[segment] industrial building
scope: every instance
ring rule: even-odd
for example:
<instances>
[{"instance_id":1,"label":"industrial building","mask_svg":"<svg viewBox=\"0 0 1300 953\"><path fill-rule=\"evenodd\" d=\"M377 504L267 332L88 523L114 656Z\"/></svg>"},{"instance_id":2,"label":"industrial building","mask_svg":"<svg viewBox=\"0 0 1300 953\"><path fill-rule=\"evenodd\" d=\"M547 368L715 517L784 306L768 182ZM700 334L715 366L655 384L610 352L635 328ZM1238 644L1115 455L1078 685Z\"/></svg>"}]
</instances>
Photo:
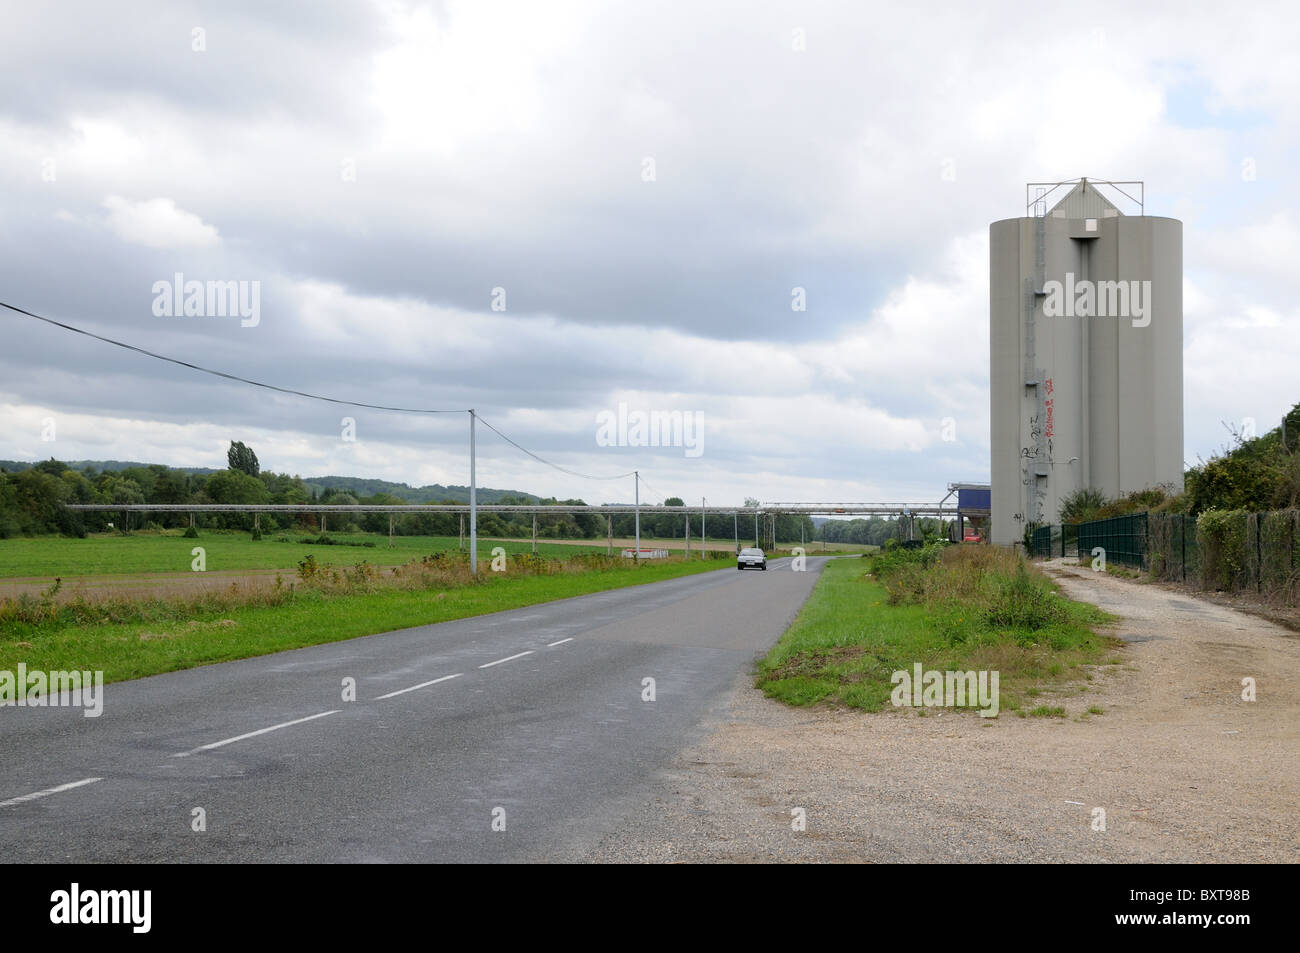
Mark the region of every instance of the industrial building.
<instances>
[{"instance_id":1,"label":"industrial building","mask_svg":"<svg viewBox=\"0 0 1300 953\"><path fill-rule=\"evenodd\" d=\"M941 503L946 503L953 495L957 495L956 517L949 529L949 540L953 542L984 540L989 539L990 497L990 485L983 483L948 483L948 494Z\"/></svg>"},{"instance_id":2,"label":"industrial building","mask_svg":"<svg viewBox=\"0 0 1300 953\"><path fill-rule=\"evenodd\" d=\"M1029 184L1024 215L990 224L991 542L1007 546L1022 541L1026 525L1057 522L1061 500L1079 488L1094 487L1113 497L1157 485L1183 488L1182 222L1146 214L1141 182L1096 182L1083 178L1067 182ZM1137 214L1124 214L1119 205L1136 206Z\"/></svg>"}]
</instances>

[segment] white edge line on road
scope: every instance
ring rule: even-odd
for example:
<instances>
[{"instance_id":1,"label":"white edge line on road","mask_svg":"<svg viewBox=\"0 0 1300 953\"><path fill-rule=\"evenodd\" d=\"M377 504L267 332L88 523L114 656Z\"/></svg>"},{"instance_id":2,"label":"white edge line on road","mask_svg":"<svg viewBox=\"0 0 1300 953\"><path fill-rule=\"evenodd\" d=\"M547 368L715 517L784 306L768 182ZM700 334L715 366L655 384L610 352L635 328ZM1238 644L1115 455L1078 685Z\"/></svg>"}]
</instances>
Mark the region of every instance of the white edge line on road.
<instances>
[{"instance_id":1,"label":"white edge line on road","mask_svg":"<svg viewBox=\"0 0 1300 953\"><path fill-rule=\"evenodd\" d=\"M461 677L464 673L457 673L421 683L411 687L395 691L384 695L379 696L374 700L383 700L387 699L446 681L454 678Z\"/></svg>"},{"instance_id":2,"label":"white edge line on road","mask_svg":"<svg viewBox=\"0 0 1300 953\"><path fill-rule=\"evenodd\" d=\"M16 805L100 781L102 778L92 777L13 798L0 802L0 808Z\"/></svg>"},{"instance_id":3,"label":"white edge line on road","mask_svg":"<svg viewBox=\"0 0 1300 953\"><path fill-rule=\"evenodd\" d=\"M548 647L553 647L564 644L568 642L574 641L574 638L570 637L553 642L548 644Z\"/></svg>"},{"instance_id":4,"label":"white edge line on road","mask_svg":"<svg viewBox=\"0 0 1300 953\"><path fill-rule=\"evenodd\" d=\"M534 653L531 649L511 656L478 666L481 670L490 667L523 657Z\"/></svg>"},{"instance_id":5,"label":"white edge line on road","mask_svg":"<svg viewBox=\"0 0 1300 953\"><path fill-rule=\"evenodd\" d=\"M213 749L294 725L299 724L337 713L340 710L331 710L243 734L238 736L201 746L192 750L175 754L171 757L185 757L199 752Z\"/></svg>"}]
</instances>

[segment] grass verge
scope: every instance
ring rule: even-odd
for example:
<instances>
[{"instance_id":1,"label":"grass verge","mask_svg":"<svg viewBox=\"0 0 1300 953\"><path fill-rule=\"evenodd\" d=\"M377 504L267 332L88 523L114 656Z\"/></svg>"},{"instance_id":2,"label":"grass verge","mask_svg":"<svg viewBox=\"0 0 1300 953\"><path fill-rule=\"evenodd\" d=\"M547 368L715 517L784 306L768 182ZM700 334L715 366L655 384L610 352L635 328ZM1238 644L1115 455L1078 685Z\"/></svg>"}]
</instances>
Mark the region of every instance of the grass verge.
<instances>
[{"instance_id":1,"label":"grass verge","mask_svg":"<svg viewBox=\"0 0 1300 953\"><path fill-rule=\"evenodd\" d=\"M1021 711L1025 698L1060 691L1087 677L1091 665L1118 663L1113 651L1123 642L1096 629L1113 621L1113 617L1090 605L1069 601L1049 579L1015 554L990 547L931 547L921 550L896 550L872 558L835 560L828 563L801 614L760 664L755 684L769 696L793 705L833 704L874 711L891 706L895 671L913 672L916 662L926 671L999 672L1000 710ZM1035 716L1055 716L1057 705L1036 707Z\"/></svg>"},{"instance_id":2,"label":"grass verge","mask_svg":"<svg viewBox=\"0 0 1300 953\"><path fill-rule=\"evenodd\" d=\"M462 567L416 563L390 583L356 575L314 580L270 592L193 599L119 603L106 608L102 603L85 606L80 618L75 607L50 605L50 616L13 618L0 625L0 670L14 670L21 661L31 670L103 670L105 681L117 681L410 627L458 619L633 585L645 584L730 567L730 561L671 561L587 568L575 562L526 558L506 572L492 574L482 562L479 580L470 582Z\"/></svg>"}]
</instances>

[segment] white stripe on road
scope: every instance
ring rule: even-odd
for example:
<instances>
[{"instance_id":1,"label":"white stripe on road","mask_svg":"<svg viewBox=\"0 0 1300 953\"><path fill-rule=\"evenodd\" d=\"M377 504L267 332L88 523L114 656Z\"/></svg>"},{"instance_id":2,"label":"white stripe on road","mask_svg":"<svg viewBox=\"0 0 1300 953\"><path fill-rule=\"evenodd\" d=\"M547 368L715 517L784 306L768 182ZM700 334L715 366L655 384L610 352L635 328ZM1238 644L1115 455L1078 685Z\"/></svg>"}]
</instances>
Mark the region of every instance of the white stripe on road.
<instances>
[{"instance_id":1,"label":"white stripe on road","mask_svg":"<svg viewBox=\"0 0 1300 953\"><path fill-rule=\"evenodd\" d=\"M570 637L549 644L548 647L553 647L564 644L575 640L571 637Z\"/></svg>"},{"instance_id":2,"label":"white stripe on road","mask_svg":"<svg viewBox=\"0 0 1300 953\"><path fill-rule=\"evenodd\" d=\"M478 666L481 670L490 667L523 657L534 653L530 650Z\"/></svg>"},{"instance_id":3,"label":"white stripe on road","mask_svg":"<svg viewBox=\"0 0 1300 953\"><path fill-rule=\"evenodd\" d=\"M389 693L384 695L379 696L374 700L382 700L391 698L406 693L414 691L452 679L462 676L463 672L420 683L414 686Z\"/></svg>"},{"instance_id":4,"label":"white stripe on road","mask_svg":"<svg viewBox=\"0 0 1300 953\"><path fill-rule=\"evenodd\" d=\"M92 777L24 795L13 798L0 802L0 808L11 806L30 801L100 781L103 778Z\"/></svg>"},{"instance_id":5,"label":"white stripe on road","mask_svg":"<svg viewBox=\"0 0 1300 953\"><path fill-rule=\"evenodd\" d=\"M173 755L173 757L185 757L203 751L215 749L232 743L268 733L283 728L302 723L337 713L340 710L331 710L303 718L279 724L209 744L184 752Z\"/></svg>"}]
</instances>

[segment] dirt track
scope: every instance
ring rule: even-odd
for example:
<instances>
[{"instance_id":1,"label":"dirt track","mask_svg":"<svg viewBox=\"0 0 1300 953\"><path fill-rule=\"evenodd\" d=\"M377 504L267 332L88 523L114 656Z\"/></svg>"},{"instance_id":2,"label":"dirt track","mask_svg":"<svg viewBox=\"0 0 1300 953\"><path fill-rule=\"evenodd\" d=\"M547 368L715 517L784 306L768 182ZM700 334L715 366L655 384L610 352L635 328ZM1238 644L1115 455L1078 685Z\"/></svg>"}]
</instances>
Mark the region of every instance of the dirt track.
<instances>
[{"instance_id":1,"label":"dirt track","mask_svg":"<svg viewBox=\"0 0 1300 953\"><path fill-rule=\"evenodd\" d=\"M1115 632L1126 640L1125 665L1100 667L1085 693L1049 699L1067 708L1068 719L1020 718L1006 711L996 721L961 712L924 717L903 710L880 713L793 709L763 698L747 679L740 682L706 738L681 756L632 826L603 842L598 859L764 861L1296 862L1300 853L1300 636L1261 619L1183 594L1057 563L1045 565L1072 597L1092 602L1123 618ZM791 831L791 808L806 810L807 831ZM1244 677L1256 679L1257 701L1242 701ZM1106 810L1106 831L1092 830L1095 807ZM1103 715L1083 715L1089 705L1102 706Z\"/></svg>"}]
</instances>

